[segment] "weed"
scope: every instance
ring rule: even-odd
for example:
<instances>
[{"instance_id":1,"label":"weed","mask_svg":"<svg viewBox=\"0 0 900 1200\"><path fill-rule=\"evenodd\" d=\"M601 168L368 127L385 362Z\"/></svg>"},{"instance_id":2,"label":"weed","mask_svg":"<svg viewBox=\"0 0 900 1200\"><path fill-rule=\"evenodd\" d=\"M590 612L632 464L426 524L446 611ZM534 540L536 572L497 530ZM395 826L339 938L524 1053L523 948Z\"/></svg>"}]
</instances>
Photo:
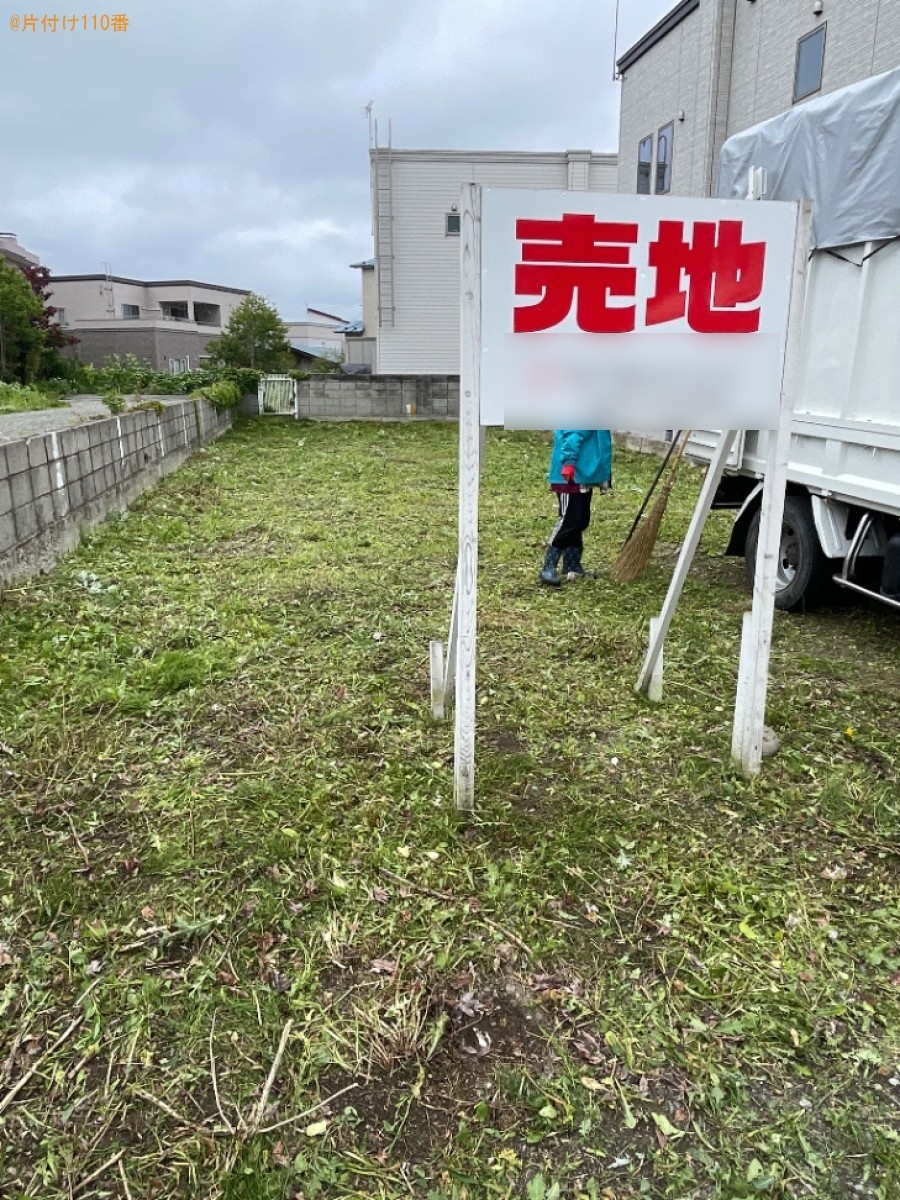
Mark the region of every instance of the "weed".
<instances>
[{"instance_id":1,"label":"weed","mask_svg":"<svg viewBox=\"0 0 900 1200\"><path fill-rule=\"evenodd\" d=\"M426 645L448 622L455 563L456 431L448 425L304 424L275 418L243 420L46 575L0 596L0 1194L4 1196L279 1197L468 1200L793 1197L893 1199L900 1184L900 970L896 778L900 684L900 628L888 611L848 606L799 617L776 613L770 714L784 747L750 783L734 772L727 754L744 595L739 564L722 557L730 518L714 513L667 646L665 703L652 707L633 693L650 615L657 612L700 477L687 470L674 491L655 560L639 584L617 588L608 573L655 463L620 453L614 493L599 498L586 552L599 580L547 594L534 583L551 514L543 437L491 431L483 480L477 811L465 824L452 811L452 724L430 720Z\"/></svg>"}]
</instances>

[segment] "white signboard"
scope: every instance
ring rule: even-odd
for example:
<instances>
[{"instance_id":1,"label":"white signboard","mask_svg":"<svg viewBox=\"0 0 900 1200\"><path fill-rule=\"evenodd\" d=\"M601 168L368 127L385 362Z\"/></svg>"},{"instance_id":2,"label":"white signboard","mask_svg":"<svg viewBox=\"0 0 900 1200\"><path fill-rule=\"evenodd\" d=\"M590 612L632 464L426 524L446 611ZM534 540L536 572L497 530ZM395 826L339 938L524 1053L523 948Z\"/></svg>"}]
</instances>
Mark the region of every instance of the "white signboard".
<instances>
[{"instance_id":1,"label":"white signboard","mask_svg":"<svg viewBox=\"0 0 900 1200\"><path fill-rule=\"evenodd\" d=\"M797 204L510 189L484 189L482 202L481 330L481 424L519 428L620 428L655 431L662 428L773 429L778 428L797 216Z\"/></svg>"}]
</instances>

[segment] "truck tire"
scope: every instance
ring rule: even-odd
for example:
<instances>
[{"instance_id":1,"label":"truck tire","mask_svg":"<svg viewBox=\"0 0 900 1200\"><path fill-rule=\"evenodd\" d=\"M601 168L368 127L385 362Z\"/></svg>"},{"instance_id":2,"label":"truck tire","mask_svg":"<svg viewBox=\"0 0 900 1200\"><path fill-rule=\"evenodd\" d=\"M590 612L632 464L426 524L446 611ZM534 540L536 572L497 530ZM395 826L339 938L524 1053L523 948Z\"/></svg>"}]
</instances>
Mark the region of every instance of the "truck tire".
<instances>
[{"instance_id":1,"label":"truck tire","mask_svg":"<svg viewBox=\"0 0 900 1200\"><path fill-rule=\"evenodd\" d=\"M790 611L800 608L812 608L823 599L829 583L829 561L822 551L809 502L803 497L788 495L785 500L783 524L777 574L775 604L777 608ZM748 528L745 551L745 569L749 586L753 588L762 509L758 508L751 520Z\"/></svg>"}]
</instances>

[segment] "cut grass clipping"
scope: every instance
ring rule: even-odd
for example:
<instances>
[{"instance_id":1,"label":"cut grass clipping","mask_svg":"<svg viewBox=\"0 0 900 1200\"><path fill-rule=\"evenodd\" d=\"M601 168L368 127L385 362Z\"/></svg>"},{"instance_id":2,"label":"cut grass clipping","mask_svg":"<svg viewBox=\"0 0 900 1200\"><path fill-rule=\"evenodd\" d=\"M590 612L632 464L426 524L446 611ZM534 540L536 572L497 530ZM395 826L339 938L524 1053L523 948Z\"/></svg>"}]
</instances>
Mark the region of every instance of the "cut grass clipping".
<instances>
[{"instance_id":1,"label":"cut grass clipping","mask_svg":"<svg viewBox=\"0 0 900 1200\"><path fill-rule=\"evenodd\" d=\"M452 808L452 723L429 719L428 644L448 623L456 553L456 431L451 425L313 425L266 417L242 423L102 529L50 574L0 596L0 1196L45 1200L379 1198L801 1198L894 1200L900 1193L900 892L897 867L900 628L893 614L846 602L802 618L776 613L769 715L784 748L751 783L732 770L728 751L744 594L741 563L722 558L730 516L713 513L667 646L666 702L651 707L633 692L650 617L658 610L701 475L682 465L654 557L641 581L623 589L610 579L611 564L658 463L619 453L615 493L598 498L585 556L600 578L544 593L535 582L552 510L542 436L489 431L482 488L477 803L473 821L459 825Z\"/></svg>"}]
</instances>

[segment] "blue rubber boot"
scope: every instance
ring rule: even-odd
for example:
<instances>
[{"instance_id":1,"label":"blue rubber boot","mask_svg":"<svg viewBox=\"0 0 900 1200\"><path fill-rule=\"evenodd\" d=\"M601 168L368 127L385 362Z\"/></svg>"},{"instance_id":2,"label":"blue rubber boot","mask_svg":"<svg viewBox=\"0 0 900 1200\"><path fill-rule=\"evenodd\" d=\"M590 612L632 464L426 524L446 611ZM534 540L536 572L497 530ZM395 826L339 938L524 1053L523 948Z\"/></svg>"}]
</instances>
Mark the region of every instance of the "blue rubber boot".
<instances>
[{"instance_id":1,"label":"blue rubber boot","mask_svg":"<svg viewBox=\"0 0 900 1200\"><path fill-rule=\"evenodd\" d=\"M591 579L595 578L594 574L585 570L582 565L582 548L570 548L565 550L563 558L563 575L566 580L572 581L578 579Z\"/></svg>"},{"instance_id":2,"label":"blue rubber boot","mask_svg":"<svg viewBox=\"0 0 900 1200\"><path fill-rule=\"evenodd\" d=\"M552 546L548 546L545 555L543 566L539 575L539 582L555 587L560 586L561 580L558 573L558 565L562 552Z\"/></svg>"}]
</instances>

